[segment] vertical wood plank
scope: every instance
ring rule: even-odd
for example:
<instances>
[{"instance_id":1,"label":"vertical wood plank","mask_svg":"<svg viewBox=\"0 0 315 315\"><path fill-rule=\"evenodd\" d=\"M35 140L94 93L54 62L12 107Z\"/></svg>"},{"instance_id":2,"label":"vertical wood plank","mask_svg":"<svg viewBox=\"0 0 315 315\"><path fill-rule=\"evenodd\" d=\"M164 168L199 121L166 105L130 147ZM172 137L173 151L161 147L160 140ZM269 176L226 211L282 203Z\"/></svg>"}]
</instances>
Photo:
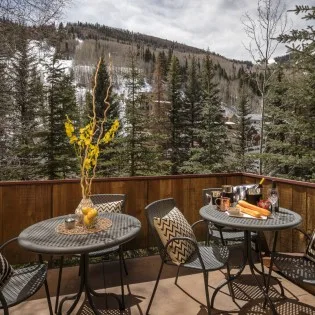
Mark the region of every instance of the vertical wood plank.
<instances>
[{"instance_id":1,"label":"vertical wood plank","mask_svg":"<svg viewBox=\"0 0 315 315\"><path fill-rule=\"evenodd\" d=\"M305 232L307 229L307 218L306 220L307 214L307 190L306 190L302 187L297 186L293 186L293 188L292 193L293 191L292 200L292 211L293 211L301 215L302 219L302 224L301 222L300 228L304 230ZM306 241L304 237L300 232L293 230L292 233L292 251L295 252L303 252L305 251L305 247Z\"/></svg>"},{"instance_id":2,"label":"vertical wood plank","mask_svg":"<svg viewBox=\"0 0 315 315\"><path fill-rule=\"evenodd\" d=\"M35 223L49 218L51 213L51 191L49 185L34 185L27 184L23 185L5 186L1 188L5 197L2 203L2 210L3 216L2 221L3 229L2 233L4 241L8 240L19 235L22 230ZM22 262L33 260L35 256L29 253L22 251L17 244L11 247L7 256L11 263Z\"/></svg>"},{"instance_id":3,"label":"vertical wood plank","mask_svg":"<svg viewBox=\"0 0 315 315\"><path fill-rule=\"evenodd\" d=\"M5 226L3 224L4 219L3 208L4 210L3 203L3 187L0 187L0 230L1 228L0 233L0 244L4 243L3 233Z\"/></svg>"},{"instance_id":4,"label":"vertical wood plank","mask_svg":"<svg viewBox=\"0 0 315 315\"><path fill-rule=\"evenodd\" d=\"M124 189L122 192L127 194L127 200L126 207L127 213L139 219L141 223L142 227L140 232L135 239L125 245L128 248L143 248L147 246L147 242L148 228L146 219L144 209L147 203L147 180L137 180L135 181L128 181L124 183Z\"/></svg>"},{"instance_id":5,"label":"vertical wood plank","mask_svg":"<svg viewBox=\"0 0 315 315\"><path fill-rule=\"evenodd\" d=\"M288 184L280 183L278 183L277 188L278 186L279 198L279 204L280 206L288 209L292 209L292 199L293 192L292 185ZM280 232L280 242L278 242L278 250L288 252L292 252L292 229L286 229L286 230Z\"/></svg>"},{"instance_id":6,"label":"vertical wood plank","mask_svg":"<svg viewBox=\"0 0 315 315\"><path fill-rule=\"evenodd\" d=\"M75 210L79 204L82 198L81 190L79 182L75 183L53 184L52 192L53 204L53 210L52 208L53 217L74 213Z\"/></svg>"},{"instance_id":7,"label":"vertical wood plank","mask_svg":"<svg viewBox=\"0 0 315 315\"><path fill-rule=\"evenodd\" d=\"M306 220L306 227L307 233L312 233L312 232L315 228L315 188L308 188L306 189L307 193L307 201Z\"/></svg>"}]
</instances>

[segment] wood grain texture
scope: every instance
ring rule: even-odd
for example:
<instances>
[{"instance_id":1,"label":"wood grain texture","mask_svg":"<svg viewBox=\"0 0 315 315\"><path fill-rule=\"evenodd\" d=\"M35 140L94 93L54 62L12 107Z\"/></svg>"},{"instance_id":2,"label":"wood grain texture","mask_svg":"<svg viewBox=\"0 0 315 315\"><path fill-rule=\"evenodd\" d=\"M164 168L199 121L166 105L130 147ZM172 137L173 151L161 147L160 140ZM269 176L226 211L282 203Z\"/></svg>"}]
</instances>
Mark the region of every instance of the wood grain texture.
<instances>
[{"instance_id":1,"label":"wood grain texture","mask_svg":"<svg viewBox=\"0 0 315 315\"><path fill-rule=\"evenodd\" d=\"M277 188L278 186L279 198L279 206L282 207L289 209L292 209L293 193L293 189L292 185L283 183L278 183ZM278 243L278 250L280 250L288 252L292 252L292 242L293 244L292 235L292 229L287 229L280 232L280 239Z\"/></svg>"},{"instance_id":2,"label":"wood grain texture","mask_svg":"<svg viewBox=\"0 0 315 315\"><path fill-rule=\"evenodd\" d=\"M312 232L315 228L315 189L307 188L306 191L307 191L306 212L306 219L305 217L306 222L305 226L306 226L307 233L312 233Z\"/></svg>"},{"instance_id":3,"label":"wood grain texture","mask_svg":"<svg viewBox=\"0 0 315 315\"><path fill-rule=\"evenodd\" d=\"M292 206L291 210L292 210L298 213L304 218L299 228L300 228L305 231L307 230L307 224L306 226L307 220L307 191L308 190L303 187L295 186L293 186L292 191ZM304 252L306 248L306 244L304 236L300 232L293 230L292 233L292 252Z\"/></svg>"},{"instance_id":4,"label":"wood grain texture","mask_svg":"<svg viewBox=\"0 0 315 315\"><path fill-rule=\"evenodd\" d=\"M200 219L199 210L202 205L202 189L220 187L225 184L236 185L254 183L258 183L262 176L238 173L233 174L186 175L172 176L117 178L107 178L94 180L92 191L94 194L101 193L123 193L127 194L126 207L126 213L135 216L141 221L142 227L140 234L130 243L126 244L126 248L143 248L154 245L149 233L144 210L145 206L156 200L172 197L176 200L178 208L182 211L190 224ZM52 181L12 182L0 182L0 244L10 238L18 235L25 228L35 223L45 219L74 212L81 199L81 192L78 180L69 180L61 181ZM315 184L299 182L267 177L263 187L263 194L266 199L267 190L271 185L271 179L276 181L280 196L280 205L299 213L303 219L301 227L310 232L315 228ZM298 233L290 231L281 231L277 249L283 251L303 251L303 240ZM10 248L6 253L12 263L21 262L35 259L35 255L25 252L20 253L15 247ZM198 239L204 239L205 227L200 224L195 231Z\"/></svg>"}]
</instances>

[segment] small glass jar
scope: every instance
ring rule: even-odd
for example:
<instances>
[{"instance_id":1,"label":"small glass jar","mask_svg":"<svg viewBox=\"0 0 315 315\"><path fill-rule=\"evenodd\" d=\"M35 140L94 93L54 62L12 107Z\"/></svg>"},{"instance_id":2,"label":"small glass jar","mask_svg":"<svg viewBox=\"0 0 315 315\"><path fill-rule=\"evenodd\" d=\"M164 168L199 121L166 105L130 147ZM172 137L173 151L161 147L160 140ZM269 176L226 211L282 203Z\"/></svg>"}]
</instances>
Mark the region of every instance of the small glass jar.
<instances>
[{"instance_id":1,"label":"small glass jar","mask_svg":"<svg viewBox=\"0 0 315 315\"><path fill-rule=\"evenodd\" d=\"M76 221L74 217L70 216L69 216L65 218L65 228L68 229L74 229L75 227L75 223Z\"/></svg>"}]
</instances>

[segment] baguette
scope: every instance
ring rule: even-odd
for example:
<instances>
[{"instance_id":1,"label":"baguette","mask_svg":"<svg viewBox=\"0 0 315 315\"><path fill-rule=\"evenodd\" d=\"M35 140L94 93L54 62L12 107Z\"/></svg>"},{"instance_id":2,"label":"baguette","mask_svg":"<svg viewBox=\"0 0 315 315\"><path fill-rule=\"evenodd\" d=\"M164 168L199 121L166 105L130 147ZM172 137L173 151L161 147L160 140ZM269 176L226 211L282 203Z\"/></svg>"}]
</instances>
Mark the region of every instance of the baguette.
<instances>
[{"instance_id":1,"label":"baguette","mask_svg":"<svg viewBox=\"0 0 315 315\"><path fill-rule=\"evenodd\" d=\"M260 218L261 216L259 212L245 207L243 207L239 205L237 206L243 214L244 213L245 213L257 218Z\"/></svg>"},{"instance_id":2,"label":"baguette","mask_svg":"<svg viewBox=\"0 0 315 315\"><path fill-rule=\"evenodd\" d=\"M272 213L268 210L254 205L247 202L243 200L239 200L238 203L241 207L244 207L249 209L254 210L258 212L262 215L266 216L270 216L271 214Z\"/></svg>"}]
</instances>

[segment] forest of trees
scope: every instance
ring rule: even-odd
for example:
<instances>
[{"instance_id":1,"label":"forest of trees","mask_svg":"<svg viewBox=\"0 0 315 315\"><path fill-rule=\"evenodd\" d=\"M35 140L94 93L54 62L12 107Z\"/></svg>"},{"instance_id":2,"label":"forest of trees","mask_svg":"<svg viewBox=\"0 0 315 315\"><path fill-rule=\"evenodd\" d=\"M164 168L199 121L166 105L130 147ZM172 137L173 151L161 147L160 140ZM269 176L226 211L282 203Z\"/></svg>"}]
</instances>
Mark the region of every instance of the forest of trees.
<instances>
[{"instance_id":1,"label":"forest of trees","mask_svg":"<svg viewBox=\"0 0 315 315\"><path fill-rule=\"evenodd\" d=\"M255 171L254 162L259 158L263 160L263 174L310 181L315 181L315 51L314 30L310 27L302 30L294 30L279 37L278 41L287 43L290 57L279 63L268 66L273 75L266 94L264 150L260 155L247 153L247 139L250 127L249 114L253 112L249 101L255 95L260 96L255 83L255 67L239 66L233 70L238 83L234 125L227 125L222 104L222 83L232 78L213 58L209 52L180 59L174 48L155 49L131 41L126 56L126 67L118 73L109 74L108 67L110 61L102 48L97 46L99 38L92 38L91 31L84 35L95 41L95 50L101 62L95 93L96 112L101 114L104 97L108 88L110 76L114 81L113 87L109 89L109 108L107 128L115 118L120 120L120 128L115 138L99 156L97 177L180 174L198 174L239 171ZM76 48L72 36L78 36L79 24L60 25L56 28L46 27L44 34L36 28L2 19L0 29L13 28L15 36L0 50L0 120L0 180L60 179L77 177L79 170L76 156L66 136L64 128L65 116L69 115L76 125L84 125L91 110L91 91L95 84L91 78L83 99L76 95L75 74L64 69L60 60L71 58ZM55 50L47 57L38 59L38 52L32 45L43 39ZM315 8L297 7L295 12L311 23L315 20ZM117 30L88 25L90 30L102 30L101 35L113 38ZM118 94L119 85L122 81L125 87L124 94ZM153 89L149 92L144 89L148 80ZM39 65L45 69L38 72ZM143 64L151 65L144 69ZM156 44L156 38L150 38Z\"/></svg>"}]
</instances>

